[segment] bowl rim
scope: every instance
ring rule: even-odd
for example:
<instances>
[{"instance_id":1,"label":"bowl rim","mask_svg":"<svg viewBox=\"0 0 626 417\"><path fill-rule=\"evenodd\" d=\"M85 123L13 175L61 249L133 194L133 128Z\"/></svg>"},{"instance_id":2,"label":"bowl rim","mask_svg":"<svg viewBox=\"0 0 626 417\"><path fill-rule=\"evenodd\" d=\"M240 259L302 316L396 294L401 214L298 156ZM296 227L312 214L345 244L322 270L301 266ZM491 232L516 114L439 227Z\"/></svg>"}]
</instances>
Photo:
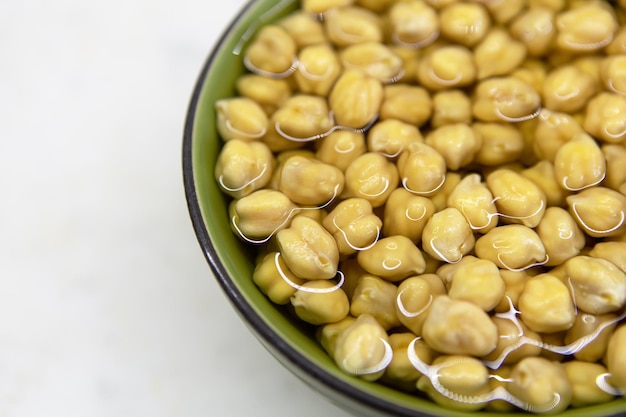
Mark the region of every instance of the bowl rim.
<instances>
[{"instance_id":1,"label":"bowl rim","mask_svg":"<svg viewBox=\"0 0 626 417\"><path fill-rule=\"evenodd\" d=\"M270 353L278 359L278 363L285 367L284 359L297 368L301 374L290 371L315 391L323 391L301 375L305 375L328 389L348 400L366 407L371 411L377 411L388 416L411 417L429 417L483 415L502 415L494 412L486 414L482 411L465 412L457 410L442 408L441 413L433 414L400 405L370 394L337 378L314 363L287 343L257 314L230 277L220 258L204 222L196 188L193 159L194 139L194 129L200 97L212 65L220 52L220 47L232 32L237 25L256 2L256 0L247 0L215 40L196 78L188 104L183 127L182 154L182 167L183 185L188 212L196 238L215 278L229 301L235 308L236 313ZM349 410L326 396L334 404L345 411Z\"/></svg>"}]
</instances>

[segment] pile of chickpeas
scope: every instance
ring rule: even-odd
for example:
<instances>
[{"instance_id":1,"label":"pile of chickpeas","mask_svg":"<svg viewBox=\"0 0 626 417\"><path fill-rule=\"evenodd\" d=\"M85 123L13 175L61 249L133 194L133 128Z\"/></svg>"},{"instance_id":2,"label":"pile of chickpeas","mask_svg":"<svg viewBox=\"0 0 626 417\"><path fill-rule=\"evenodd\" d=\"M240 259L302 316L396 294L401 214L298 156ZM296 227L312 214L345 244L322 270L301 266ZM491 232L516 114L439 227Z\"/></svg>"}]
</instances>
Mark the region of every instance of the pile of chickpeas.
<instances>
[{"instance_id":1,"label":"pile of chickpeas","mask_svg":"<svg viewBox=\"0 0 626 417\"><path fill-rule=\"evenodd\" d=\"M297 10L273 22L262 22L241 53L247 70L236 82L236 95L215 103L218 131L223 142L214 173L221 190L233 199L229 207L233 232L258 250L252 280L273 303L286 306L303 321L316 327L319 342L343 372L429 398L446 407L463 410L553 412L610 401L626 393L626 25L626 1L559 0L302 0Z\"/></svg>"}]
</instances>

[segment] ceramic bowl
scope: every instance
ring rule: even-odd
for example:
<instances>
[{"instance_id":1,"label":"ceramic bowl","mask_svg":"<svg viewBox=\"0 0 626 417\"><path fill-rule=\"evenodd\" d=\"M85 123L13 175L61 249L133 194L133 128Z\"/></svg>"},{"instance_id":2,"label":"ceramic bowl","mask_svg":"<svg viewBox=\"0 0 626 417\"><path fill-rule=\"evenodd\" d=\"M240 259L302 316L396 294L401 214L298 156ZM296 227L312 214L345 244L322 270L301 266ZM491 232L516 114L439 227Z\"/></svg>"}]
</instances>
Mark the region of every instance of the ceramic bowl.
<instances>
[{"instance_id":1,"label":"ceramic bowl","mask_svg":"<svg viewBox=\"0 0 626 417\"><path fill-rule=\"evenodd\" d=\"M442 408L427 398L406 393L344 374L316 341L311 329L269 301L254 284L251 277L254 266L252 250L243 244L231 231L227 209L228 199L220 190L213 176L214 168L221 143L217 133L214 106L216 100L233 96L235 81L245 70L240 52L257 27L286 15L297 7L296 1L256 0L247 4L225 30L206 60L193 91L185 124L183 144L183 166L184 184L189 212L198 241L212 271L235 310L251 331L279 362L317 391L345 410L359 416L402 416L477 417L481 416L504 417L512 414L480 412L465 413ZM566 410L561 417L601 417L626 415L626 398L605 404L582 409Z\"/></svg>"}]
</instances>

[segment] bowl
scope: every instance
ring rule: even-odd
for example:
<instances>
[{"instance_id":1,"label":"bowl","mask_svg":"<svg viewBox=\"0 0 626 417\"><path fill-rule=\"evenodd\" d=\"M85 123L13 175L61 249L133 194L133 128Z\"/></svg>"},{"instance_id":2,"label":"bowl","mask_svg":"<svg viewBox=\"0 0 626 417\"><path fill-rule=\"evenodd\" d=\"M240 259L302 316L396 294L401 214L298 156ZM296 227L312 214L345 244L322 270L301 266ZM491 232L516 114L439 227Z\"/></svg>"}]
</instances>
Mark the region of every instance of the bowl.
<instances>
[{"instance_id":1,"label":"bowl","mask_svg":"<svg viewBox=\"0 0 626 417\"><path fill-rule=\"evenodd\" d=\"M228 212L229 198L222 193L214 179L213 174L221 142L217 132L214 105L217 100L233 96L235 81L245 70L241 52L246 43L261 25L283 17L298 7L296 0L256 0L248 3L233 20L216 43L200 72L191 96L184 128L182 154L183 176L188 208L197 239L210 268L236 312L259 341L280 363L312 388L346 411L361 416L441 416L471 417L481 416L504 417L512 414L492 412L465 412L442 408L426 397L405 393L375 382L369 382L343 373L315 339L313 329L294 318L281 307L270 302L256 287L251 278L254 267L254 253L231 230ZM606 417L626 414L626 399L618 399L608 403L577 409L569 409L559 415L565 417Z\"/></svg>"}]
</instances>

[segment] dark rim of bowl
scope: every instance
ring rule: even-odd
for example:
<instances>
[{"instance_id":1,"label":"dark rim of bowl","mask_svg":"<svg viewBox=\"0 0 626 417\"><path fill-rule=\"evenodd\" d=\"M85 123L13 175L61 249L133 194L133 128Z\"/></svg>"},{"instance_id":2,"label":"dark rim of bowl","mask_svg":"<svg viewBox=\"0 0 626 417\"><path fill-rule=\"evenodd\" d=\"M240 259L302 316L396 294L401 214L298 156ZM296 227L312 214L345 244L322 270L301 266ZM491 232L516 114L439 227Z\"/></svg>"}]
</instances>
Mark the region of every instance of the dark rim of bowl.
<instances>
[{"instance_id":1,"label":"dark rim of bowl","mask_svg":"<svg viewBox=\"0 0 626 417\"><path fill-rule=\"evenodd\" d=\"M193 148L193 130L199 97L209 70L217 54L219 47L234 27L254 2L247 2L219 37L204 64L196 81L188 107L184 128L182 152L182 164L184 188L190 218L198 241L203 251L204 255L221 287L238 310L240 314L265 342L273 347L285 358L304 372L332 390L345 396L350 399L391 415L412 417L421 416L414 410L408 409L398 405L375 397L337 379L332 375L322 370L280 338L269 326L264 323L231 280L228 273L219 258L203 221L194 181L192 152Z\"/></svg>"}]
</instances>

